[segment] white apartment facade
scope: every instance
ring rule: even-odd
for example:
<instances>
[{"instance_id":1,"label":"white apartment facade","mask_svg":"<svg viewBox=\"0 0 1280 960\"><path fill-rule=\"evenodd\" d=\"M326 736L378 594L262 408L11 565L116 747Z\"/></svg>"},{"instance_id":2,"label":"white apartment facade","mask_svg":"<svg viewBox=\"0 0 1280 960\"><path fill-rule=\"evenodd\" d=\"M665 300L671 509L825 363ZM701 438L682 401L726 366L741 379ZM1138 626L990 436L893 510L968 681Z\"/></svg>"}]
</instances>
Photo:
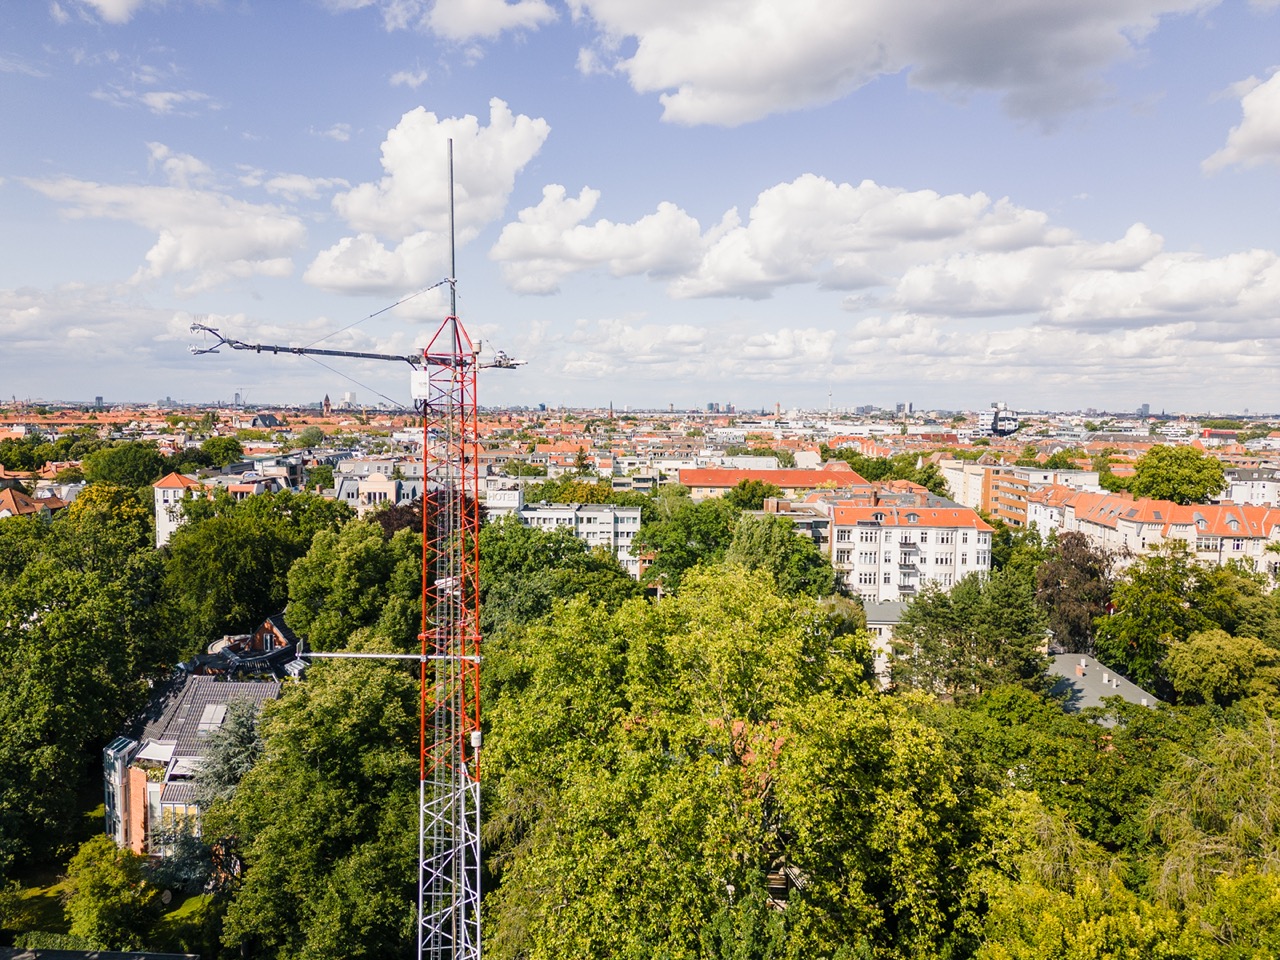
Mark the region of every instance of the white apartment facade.
<instances>
[{"instance_id":1,"label":"white apartment facade","mask_svg":"<svg viewBox=\"0 0 1280 960\"><path fill-rule=\"evenodd\" d=\"M851 593L859 594L866 602L886 602L910 600L931 583L946 591L965 576L974 573L985 575L990 572L992 527L971 510L960 507L860 506L835 504L832 508L830 539L832 563Z\"/></svg>"},{"instance_id":2,"label":"white apartment facade","mask_svg":"<svg viewBox=\"0 0 1280 960\"><path fill-rule=\"evenodd\" d=\"M631 547L641 523L641 508L637 506L621 506L613 504L559 504L545 503L525 504L522 489L490 491L486 503L486 510L491 517L515 515L523 525L545 530L566 529L592 548L601 547L612 553L632 577L638 580L642 572L640 559L631 555Z\"/></svg>"}]
</instances>

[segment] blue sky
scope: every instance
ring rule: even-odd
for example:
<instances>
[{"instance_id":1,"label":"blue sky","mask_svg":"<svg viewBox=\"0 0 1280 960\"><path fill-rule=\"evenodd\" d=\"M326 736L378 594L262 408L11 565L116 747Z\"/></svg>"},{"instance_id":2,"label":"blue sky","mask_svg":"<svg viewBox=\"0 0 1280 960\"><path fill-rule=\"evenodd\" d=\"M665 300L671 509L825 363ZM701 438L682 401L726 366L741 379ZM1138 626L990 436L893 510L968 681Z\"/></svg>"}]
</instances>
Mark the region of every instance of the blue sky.
<instances>
[{"instance_id":1,"label":"blue sky","mask_svg":"<svg viewBox=\"0 0 1280 960\"><path fill-rule=\"evenodd\" d=\"M1015 407L1275 411L1280 321L1280 0L568 0L56 0L9 5L0 40L0 395L49 399L212 400L243 390L251 402L306 401L351 390L362 400L409 396L400 366L186 353L196 316L240 339L356 349L407 351L426 342L448 305L437 290L338 332L447 276L446 139L453 137L457 185L459 314L473 336L528 361L527 367L485 374L480 400L491 404L808 406L915 403L917 407L976 408L1001 399Z\"/></svg>"}]
</instances>

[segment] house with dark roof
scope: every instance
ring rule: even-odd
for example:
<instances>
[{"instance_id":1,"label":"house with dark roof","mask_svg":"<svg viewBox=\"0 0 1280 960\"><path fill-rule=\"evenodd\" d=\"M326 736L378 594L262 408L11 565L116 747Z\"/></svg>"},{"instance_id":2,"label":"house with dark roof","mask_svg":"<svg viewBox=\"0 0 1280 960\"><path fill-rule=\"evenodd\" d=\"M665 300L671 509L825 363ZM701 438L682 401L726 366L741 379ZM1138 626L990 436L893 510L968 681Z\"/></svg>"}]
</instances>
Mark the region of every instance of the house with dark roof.
<instances>
[{"instance_id":1,"label":"house with dark roof","mask_svg":"<svg viewBox=\"0 0 1280 960\"><path fill-rule=\"evenodd\" d=\"M225 720L230 702L245 699L257 708L280 695L283 677L297 674L290 666L297 658L298 640L285 623L282 613L268 618L250 634L226 636L210 644L208 651L180 665L174 677L157 692L148 708L103 750L106 832L121 846L138 852L164 856L167 851L155 839L156 830L186 821L199 825L199 810L195 800L195 777L205 759L208 740Z\"/></svg>"},{"instance_id":2,"label":"house with dark roof","mask_svg":"<svg viewBox=\"0 0 1280 960\"><path fill-rule=\"evenodd\" d=\"M1161 702L1157 697L1093 658L1082 654L1065 653L1052 656L1047 672L1052 683L1051 695L1061 699L1065 712L1074 713L1087 708L1105 706L1104 699L1118 696L1131 703L1151 708ZM1104 718L1104 726L1112 723Z\"/></svg>"}]
</instances>

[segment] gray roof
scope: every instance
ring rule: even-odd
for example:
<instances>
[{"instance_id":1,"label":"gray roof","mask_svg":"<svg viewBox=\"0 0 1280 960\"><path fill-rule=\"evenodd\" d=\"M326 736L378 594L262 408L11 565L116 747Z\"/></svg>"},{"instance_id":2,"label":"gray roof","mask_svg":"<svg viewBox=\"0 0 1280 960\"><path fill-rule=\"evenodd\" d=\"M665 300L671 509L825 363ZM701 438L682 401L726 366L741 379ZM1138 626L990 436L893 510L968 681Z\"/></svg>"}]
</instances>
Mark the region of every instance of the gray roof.
<instances>
[{"instance_id":1,"label":"gray roof","mask_svg":"<svg viewBox=\"0 0 1280 960\"><path fill-rule=\"evenodd\" d=\"M896 626L900 620L903 612L908 604L903 601L865 601L864 605L868 626L879 625Z\"/></svg>"},{"instance_id":2,"label":"gray roof","mask_svg":"<svg viewBox=\"0 0 1280 960\"><path fill-rule=\"evenodd\" d=\"M1153 706L1160 702L1156 697L1091 657L1080 654L1060 654L1052 657L1048 672L1050 679L1057 678L1050 694L1065 698L1063 706L1068 713L1091 707L1103 707L1103 698L1119 696L1133 704Z\"/></svg>"},{"instance_id":3,"label":"gray roof","mask_svg":"<svg viewBox=\"0 0 1280 960\"><path fill-rule=\"evenodd\" d=\"M204 744L211 729L210 724L215 728L222 720L217 710L232 700L245 699L261 708L262 704L279 696L281 685L279 681L231 681L209 676L187 676L184 682L171 691L160 715L146 724L139 741L153 740L174 743L173 757L199 757L204 755Z\"/></svg>"}]
</instances>

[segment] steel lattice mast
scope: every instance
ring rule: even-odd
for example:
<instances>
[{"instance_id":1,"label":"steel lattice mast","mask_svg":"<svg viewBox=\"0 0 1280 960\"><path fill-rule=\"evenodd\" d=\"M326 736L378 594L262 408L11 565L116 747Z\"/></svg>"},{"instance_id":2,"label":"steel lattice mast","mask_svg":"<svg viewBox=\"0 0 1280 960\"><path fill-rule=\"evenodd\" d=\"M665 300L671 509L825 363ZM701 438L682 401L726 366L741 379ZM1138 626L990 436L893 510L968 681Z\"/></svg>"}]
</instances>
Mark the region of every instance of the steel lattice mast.
<instances>
[{"instance_id":1,"label":"steel lattice mast","mask_svg":"<svg viewBox=\"0 0 1280 960\"><path fill-rule=\"evenodd\" d=\"M420 662L420 717L419 860L417 957L421 960L477 960L481 957L480 822L479 759L480 750L479 483L477 371L483 368L513 368L521 364L500 351L484 363L457 316L452 144L449 140L450 277L450 312L421 354L394 355L269 344L253 344L223 336L217 329L193 322L191 330L215 336L213 347L192 349L193 354L216 353L220 347L246 351L400 361L413 366L413 394L423 421L422 604L419 654L307 653L310 657L416 659Z\"/></svg>"},{"instance_id":2,"label":"steel lattice mast","mask_svg":"<svg viewBox=\"0 0 1280 960\"><path fill-rule=\"evenodd\" d=\"M476 353L461 323L452 315L445 320L428 347L428 395L423 400L424 493L420 797L419 957L429 960L478 960L481 954L480 923L479 763L480 737L479 531L476 378Z\"/></svg>"}]
</instances>

